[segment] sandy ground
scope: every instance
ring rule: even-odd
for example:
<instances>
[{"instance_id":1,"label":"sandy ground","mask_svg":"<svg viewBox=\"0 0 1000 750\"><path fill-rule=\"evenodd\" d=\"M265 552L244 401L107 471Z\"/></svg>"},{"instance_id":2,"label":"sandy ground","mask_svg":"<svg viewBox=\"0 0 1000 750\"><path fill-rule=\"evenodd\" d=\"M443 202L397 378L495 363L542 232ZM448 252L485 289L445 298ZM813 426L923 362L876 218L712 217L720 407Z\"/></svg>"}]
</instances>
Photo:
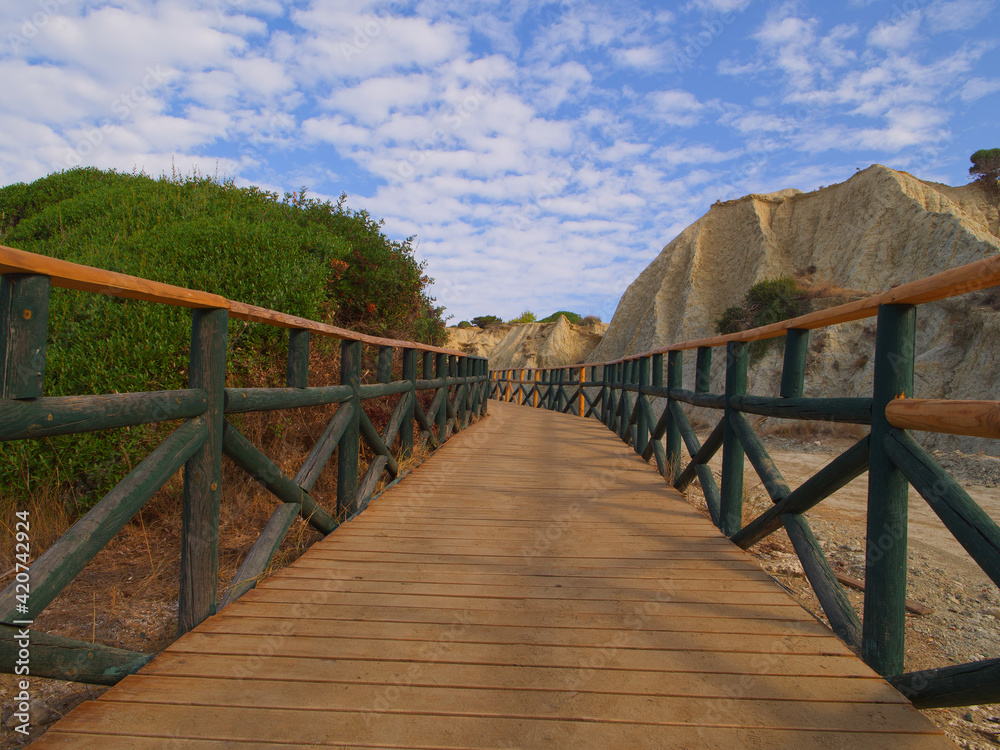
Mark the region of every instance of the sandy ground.
<instances>
[{"instance_id":1,"label":"sandy ground","mask_svg":"<svg viewBox=\"0 0 1000 750\"><path fill-rule=\"evenodd\" d=\"M918 670L1000 656L1000 592L946 528L923 498L911 488L909 499L908 557L908 599L933 608L933 612L922 616L908 615L906 669ZM867 475L863 475L805 514L836 571L863 580L867 483ZM1000 747L1000 704L977 707L932 710L924 712L948 733L958 746L971 749ZM792 489L853 444L853 438L835 437L820 438L807 444L807 451L786 449L796 441L778 437L764 438L772 458ZM992 457L940 453L935 456L993 519L1000 519L1000 484L997 480L1000 461ZM826 621L783 529L751 549L764 568L820 619ZM744 524L772 504L748 461L746 465ZM849 596L860 615L863 609L863 593L849 589ZM706 511L700 491L696 485L688 493L689 500ZM721 467L721 451L711 463L717 475Z\"/></svg>"}]
</instances>

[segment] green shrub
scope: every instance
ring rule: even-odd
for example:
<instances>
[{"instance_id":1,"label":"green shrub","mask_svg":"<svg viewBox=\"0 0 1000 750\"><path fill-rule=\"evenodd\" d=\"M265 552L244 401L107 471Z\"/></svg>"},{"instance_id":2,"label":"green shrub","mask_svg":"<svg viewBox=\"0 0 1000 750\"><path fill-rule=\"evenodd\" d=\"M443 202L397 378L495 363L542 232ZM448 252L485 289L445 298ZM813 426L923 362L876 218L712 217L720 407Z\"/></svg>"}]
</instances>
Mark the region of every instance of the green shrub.
<instances>
[{"instance_id":1,"label":"green shrub","mask_svg":"<svg viewBox=\"0 0 1000 750\"><path fill-rule=\"evenodd\" d=\"M53 174L30 184L16 184L0 189L0 242L26 251L194 289L210 291L238 301L369 332L439 344L444 341L444 322L425 290L430 280L413 256L411 241L391 242L367 213L348 210L343 196L336 204L308 200L302 191L280 199L275 194L200 177L161 179L86 168ZM191 314L183 308L53 288L50 303L45 392L50 396L160 390L186 387ZM118 480L127 463L166 428L153 426L37 441L0 442L0 488L15 493L28 492L34 482L46 481L73 488L85 507ZM286 330L230 319L228 334L230 372L236 375L260 369L288 350Z\"/></svg>"},{"instance_id":2,"label":"green shrub","mask_svg":"<svg viewBox=\"0 0 1000 750\"><path fill-rule=\"evenodd\" d=\"M503 320L499 317L494 315L475 316L471 321L472 325L484 329L493 325L503 324Z\"/></svg>"},{"instance_id":3,"label":"green shrub","mask_svg":"<svg viewBox=\"0 0 1000 750\"><path fill-rule=\"evenodd\" d=\"M571 324L572 323L577 324L581 322L582 318L579 314L568 311L558 311L538 322L545 323L552 323L557 321L560 316L565 316Z\"/></svg>"},{"instance_id":4,"label":"green shrub","mask_svg":"<svg viewBox=\"0 0 1000 750\"><path fill-rule=\"evenodd\" d=\"M465 320L458 322L457 327L460 329L466 329L472 327L472 324L468 321L463 321Z\"/></svg>"},{"instance_id":5,"label":"green shrub","mask_svg":"<svg viewBox=\"0 0 1000 750\"><path fill-rule=\"evenodd\" d=\"M536 317L534 313L529 310L524 310L519 316L508 321L508 324L512 325L534 323L536 322Z\"/></svg>"},{"instance_id":6,"label":"green shrub","mask_svg":"<svg viewBox=\"0 0 1000 750\"><path fill-rule=\"evenodd\" d=\"M716 331L721 334L727 334L759 327L796 317L806 312L806 307L804 291L794 278L784 276L771 280L763 280L750 287L741 304L727 308L716 322ZM759 359L776 339L771 338L750 343L751 360Z\"/></svg>"},{"instance_id":7,"label":"green shrub","mask_svg":"<svg viewBox=\"0 0 1000 750\"><path fill-rule=\"evenodd\" d=\"M602 322L599 316L591 315L586 316L580 321L582 325L589 325L598 324L602 323Z\"/></svg>"}]
</instances>

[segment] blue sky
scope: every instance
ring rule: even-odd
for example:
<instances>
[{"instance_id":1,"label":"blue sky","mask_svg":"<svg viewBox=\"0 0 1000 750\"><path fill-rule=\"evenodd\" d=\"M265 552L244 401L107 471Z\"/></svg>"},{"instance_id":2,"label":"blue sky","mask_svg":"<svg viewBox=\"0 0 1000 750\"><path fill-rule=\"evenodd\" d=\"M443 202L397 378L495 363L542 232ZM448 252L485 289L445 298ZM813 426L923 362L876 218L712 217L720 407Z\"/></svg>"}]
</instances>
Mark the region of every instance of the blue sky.
<instances>
[{"instance_id":1,"label":"blue sky","mask_svg":"<svg viewBox=\"0 0 1000 750\"><path fill-rule=\"evenodd\" d=\"M394 238L417 237L417 252L436 281L433 292L456 321L482 313L512 317L527 308L541 315L565 308L610 319L624 289L671 239L718 200L793 187L808 191L846 178L875 162L949 184L966 183L969 154L980 148L1000 146L1000 34L996 0L859 0L845 3L696 0L681 3L493 0L401 0L373 2L243 0L78 2L74 0L4 0L0 15L0 184L32 180L62 168L83 164L153 174L200 171L283 193L305 186L314 197L349 196L349 205L385 219L385 231Z\"/></svg>"}]
</instances>

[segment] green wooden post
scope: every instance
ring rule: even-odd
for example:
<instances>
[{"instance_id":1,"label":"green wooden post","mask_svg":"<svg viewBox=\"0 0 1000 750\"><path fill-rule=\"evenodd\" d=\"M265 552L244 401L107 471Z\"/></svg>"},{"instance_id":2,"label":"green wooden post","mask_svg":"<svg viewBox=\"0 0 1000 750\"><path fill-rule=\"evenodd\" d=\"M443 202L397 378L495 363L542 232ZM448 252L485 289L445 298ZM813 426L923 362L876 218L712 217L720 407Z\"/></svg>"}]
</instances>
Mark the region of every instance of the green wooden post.
<instances>
[{"instance_id":1,"label":"green wooden post","mask_svg":"<svg viewBox=\"0 0 1000 750\"><path fill-rule=\"evenodd\" d=\"M712 347L705 346L697 349L695 388L695 393L709 393L711 384L711 373Z\"/></svg>"},{"instance_id":2,"label":"green wooden post","mask_svg":"<svg viewBox=\"0 0 1000 750\"><path fill-rule=\"evenodd\" d=\"M289 387L300 388L308 387L309 354L310 346L310 331L305 329L289 329L289 346L286 381Z\"/></svg>"},{"instance_id":3,"label":"green wooden post","mask_svg":"<svg viewBox=\"0 0 1000 750\"><path fill-rule=\"evenodd\" d=\"M337 452L338 456L337 497L338 501L337 516L344 512L348 515L354 514L358 509L360 434L361 409L360 386L362 359L362 342L343 340L341 346L341 384L351 386L354 394L349 402L353 408L348 424L339 443Z\"/></svg>"},{"instance_id":4,"label":"green wooden post","mask_svg":"<svg viewBox=\"0 0 1000 750\"><path fill-rule=\"evenodd\" d=\"M433 379L434 375L434 353L427 351L423 352L422 371L422 378L425 380Z\"/></svg>"},{"instance_id":5,"label":"green wooden post","mask_svg":"<svg viewBox=\"0 0 1000 750\"><path fill-rule=\"evenodd\" d=\"M906 591L908 482L886 453L885 440L892 429L885 416L885 406L899 394L913 397L913 381L916 307L910 305L883 305L879 307L874 364L874 382L870 448L866 548L862 658L882 676L898 674L903 671L905 636L905 595Z\"/></svg>"},{"instance_id":6,"label":"green wooden post","mask_svg":"<svg viewBox=\"0 0 1000 750\"><path fill-rule=\"evenodd\" d=\"M649 432L654 425L648 423L645 410L640 407L637 416L636 444L632 447L640 456L644 453L649 440ZM650 384L650 376L651 362L650 357L642 357L638 362L636 377L640 389ZM637 402L645 397L641 390L636 395Z\"/></svg>"},{"instance_id":7,"label":"green wooden post","mask_svg":"<svg viewBox=\"0 0 1000 750\"><path fill-rule=\"evenodd\" d=\"M726 378L724 415L725 415L720 499L721 503L719 528L727 536L731 536L741 529L742 522L742 508L744 452L730 418L735 412L728 400L735 395L745 395L747 387L748 349L746 342L729 342L727 346Z\"/></svg>"},{"instance_id":8,"label":"green wooden post","mask_svg":"<svg viewBox=\"0 0 1000 750\"><path fill-rule=\"evenodd\" d=\"M21 274L7 274L0 277L0 398L17 399L39 398L43 395L50 282L48 276Z\"/></svg>"},{"instance_id":9,"label":"green wooden post","mask_svg":"<svg viewBox=\"0 0 1000 750\"><path fill-rule=\"evenodd\" d=\"M402 424L400 430L400 447L401 459L413 454L413 435L416 399L416 385L417 368L416 359L417 351L411 348L403 349L402 358L402 377L411 383L409 394L410 402L404 413Z\"/></svg>"},{"instance_id":10,"label":"green wooden post","mask_svg":"<svg viewBox=\"0 0 1000 750\"><path fill-rule=\"evenodd\" d=\"M378 350L376 377L378 383L389 383L392 379L392 368L393 348L390 346L380 346Z\"/></svg>"},{"instance_id":11,"label":"green wooden post","mask_svg":"<svg viewBox=\"0 0 1000 750\"><path fill-rule=\"evenodd\" d=\"M178 634L184 634L216 612L217 596L220 501L222 490L222 460L228 311L224 309L194 309L192 313L192 330L189 371L189 388L204 390L207 396L207 408L202 417L208 433L205 442L187 461L184 468L178 616Z\"/></svg>"},{"instance_id":12,"label":"green wooden post","mask_svg":"<svg viewBox=\"0 0 1000 750\"><path fill-rule=\"evenodd\" d=\"M670 412L667 417L667 425L665 434L666 452L666 463L668 471L673 473L666 478L672 486L679 476L682 469L682 437L679 425L672 412L671 405L675 401L668 397L666 409ZM668 352L667 377L667 389L681 389L683 382L683 351Z\"/></svg>"},{"instance_id":13,"label":"green wooden post","mask_svg":"<svg viewBox=\"0 0 1000 750\"><path fill-rule=\"evenodd\" d=\"M462 425L466 424L468 417L468 411L467 404L469 399L470 387L466 384L460 404L456 404L455 412L458 422ZM458 377L464 378L468 377L468 358L463 356L459 358L457 363L458 373Z\"/></svg>"},{"instance_id":14,"label":"green wooden post","mask_svg":"<svg viewBox=\"0 0 1000 750\"><path fill-rule=\"evenodd\" d=\"M806 363L808 352L809 329L789 329L786 334L780 394L782 398L800 398L803 394Z\"/></svg>"},{"instance_id":15,"label":"green wooden post","mask_svg":"<svg viewBox=\"0 0 1000 750\"><path fill-rule=\"evenodd\" d=\"M437 430L439 443L444 443L447 436L447 423L448 387L445 383L443 387L438 389L439 394L443 394L441 405L437 413ZM436 375L439 379L448 377L448 354L437 354L436 369Z\"/></svg>"}]
</instances>

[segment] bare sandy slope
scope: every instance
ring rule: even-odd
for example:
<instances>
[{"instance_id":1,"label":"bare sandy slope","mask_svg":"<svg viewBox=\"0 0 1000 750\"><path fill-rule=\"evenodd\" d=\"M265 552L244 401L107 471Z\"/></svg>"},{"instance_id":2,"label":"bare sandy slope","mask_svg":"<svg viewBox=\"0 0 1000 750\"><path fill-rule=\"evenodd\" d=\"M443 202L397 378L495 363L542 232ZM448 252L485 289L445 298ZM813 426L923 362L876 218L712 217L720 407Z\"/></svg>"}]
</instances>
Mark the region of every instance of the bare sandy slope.
<instances>
[{"instance_id":1,"label":"bare sandy slope","mask_svg":"<svg viewBox=\"0 0 1000 750\"><path fill-rule=\"evenodd\" d=\"M514 325L501 324L482 329L475 327L461 329L456 327L448 329L449 336L446 347L460 350L473 356L489 357L491 369L555 367L586 362L607 328L606 324L577 325L569 322L565 316L560 316L555 323L537 323Z\"/></svg>"}]
</instances>

